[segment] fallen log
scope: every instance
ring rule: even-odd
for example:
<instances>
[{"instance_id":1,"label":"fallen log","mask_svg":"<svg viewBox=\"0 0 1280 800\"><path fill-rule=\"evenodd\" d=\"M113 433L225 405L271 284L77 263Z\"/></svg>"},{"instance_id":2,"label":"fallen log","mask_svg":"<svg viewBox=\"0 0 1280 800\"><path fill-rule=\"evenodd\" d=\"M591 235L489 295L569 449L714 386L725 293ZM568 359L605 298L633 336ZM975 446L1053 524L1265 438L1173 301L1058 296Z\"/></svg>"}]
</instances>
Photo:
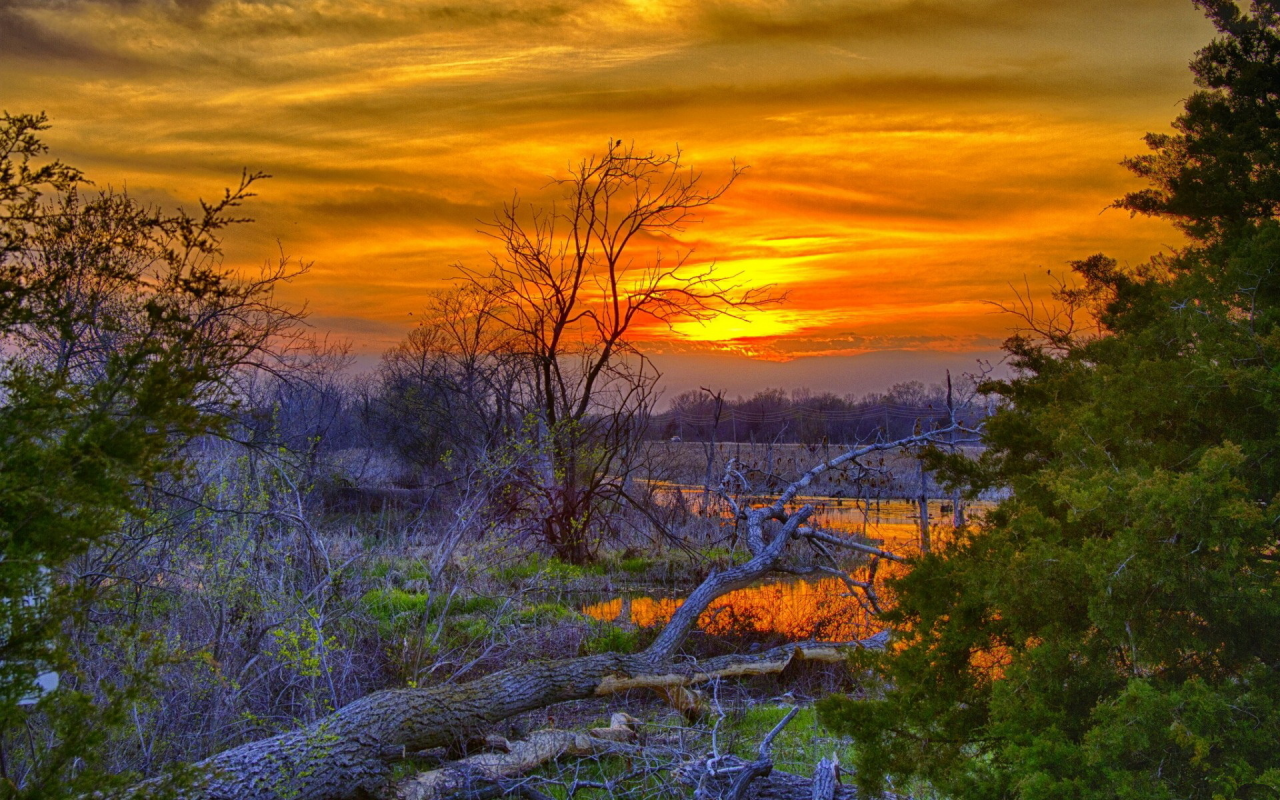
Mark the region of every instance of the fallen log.
<instances>
[{"instance_id":1,"label":"fallen log","mask_svg":"<svg viewBox=\"0 0 1280 800\"><path fill-rule=\"evenodd\" d=\"M552 729L536 731L516 742L501 741L503 752L490 752L468 757L397 783L392 794L395 800L431 800L472 790L477 785L499 782L506 778L522 775L544 764L566 756L586 756L610 752L627 753L640 752L639 748L626 744L637 736L631 725L635 721L626 714L614 714L611 727L593 729L587 733Z\"/></svg>"},{"instance_id":2,"label":"fallen log","mask_svg":"<svg viewBox=\"0 0 1280 800\"><path fill-rule=\"evenodd\" d=\"M833 800L839 787L838 776L838 760L834 757L822 759L815 768L811 786L811 800Z\"/></svg>"},{"instance_id":3,"label":"fallen log","mask_svg":"<svg viewBox=\"0 0 1280 800\"><path fill-rule=\"evenodd\" d=\"M839 663L851 647L881 647L883 639L838 644L809 642L789 644L757 654L728 655L693 663L655 663L646 655L606 654L514 667L459 686L388 690L371 694L306 727L232 749L198 764L206 777L185 796L213 800L338 800L383 793L396 752L406 754L474 739L511 716L563 702L601 696L634 689L654 689L671 694L716 679L778 673L797 660Z\"/></svg>"},{"instance_id":4,"label":"fallen log","mask_svg":"<svg viewBox=\"0 0 1280 800\"><path fill-rule=\"evenodd\" d=\"M700 697L691 687L714 679L780 672L796 659L839 662L849 647L883 646L884 636L862 642L789 644L760 654L723 656L696 663L676 661L677 651L711 602L729 591L749 586L778 569L791 541L812 541L801 528L814 511L808 504L794 511L786 508L818 474L869 454L902 447L925 445L961 427L953 426L893 442L858 447L810 469L768 506L746 509L725 496L736 514L746 522L746 543L753 557L747 562L712 574L690 594L649 648L637 655L603 654L559 661L520 665L461 685L377 691L301 728L237 747L195 764L196 780L182 795L195 800L344 800L386 795L395 753L407 754L481 737L492 725L515 715L560 703L635 689L652 689L664 694L686 713L697 713ZM159 781L147 781L133 789L134 796L143 796L162 786ZM764 526L769 520L779 523L771 533Z\"/></svg>"}]
</instances>

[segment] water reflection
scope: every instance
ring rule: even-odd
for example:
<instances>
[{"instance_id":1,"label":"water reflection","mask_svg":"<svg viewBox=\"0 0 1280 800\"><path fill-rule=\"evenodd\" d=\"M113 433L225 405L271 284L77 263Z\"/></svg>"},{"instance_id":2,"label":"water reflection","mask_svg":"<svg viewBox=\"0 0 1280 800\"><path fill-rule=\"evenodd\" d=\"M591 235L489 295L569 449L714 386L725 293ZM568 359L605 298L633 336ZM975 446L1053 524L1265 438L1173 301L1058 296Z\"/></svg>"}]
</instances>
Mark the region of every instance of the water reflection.
<instances>
[{"instance_id":1,"label":"water reflection","mask_svg":"<svg viewBox=\"0 0 1280 800\"><path fill-rule=\"evenodd\" d=\"M812 639L842 641L868 637L881 629L860 593L852 594L844 581L830 578L815 581L799 580L773 583L735 591L716 600L700 618L699 628L711 634L725 636L776 635L792 640ZM801 503L813 503L818 510L814 518L825 530L863 537L888 550L905 556L918 554L921 540L917 505L902 501L864 504L846 500L838 502L830 498L800 498ZM586 606L582 612L597 619L647 627L666 623L683 601L679 599L643 596L619 598ZM944 548L952 536L952 514L948 504L933 501L929 509L932 546ZM902 565L881 561L876 583L902 569ZM893 602L883 587L879 589L881 604ZM858 580L867 580L865 567L853 575Z\"/></svg>"},{"instance_id":2,"label":"water reflection","mask_svg":"<svg viewBox=\"0 0 1280 800\"><path fill-rule=\"evenodd\" d=\"M834 578L817 581L798 581L772 584L735 591L716 600L700 618L699 628L714 635L735 636L754 634L777 634L793 640L816 639L839 641L865 637L876 632L869 615L858 599L849 595L846 585ZM631 623L644 627L662 624L668 621L683 601L669 598L636 597L616 599L586 607L583 612L597 619Z\"/></svg>"}]
</instances>

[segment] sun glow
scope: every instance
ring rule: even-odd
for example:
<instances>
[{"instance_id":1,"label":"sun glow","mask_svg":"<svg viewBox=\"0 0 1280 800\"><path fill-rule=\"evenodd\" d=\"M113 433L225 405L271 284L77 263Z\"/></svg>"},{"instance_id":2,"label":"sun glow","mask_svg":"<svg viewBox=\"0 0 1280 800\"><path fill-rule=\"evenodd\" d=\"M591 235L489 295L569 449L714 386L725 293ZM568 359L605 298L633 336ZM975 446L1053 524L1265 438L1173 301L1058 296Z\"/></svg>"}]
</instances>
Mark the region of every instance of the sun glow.
<instances>
[{"instance_id":1,"label":"sun glow","mask_svg":"<svg viewBox=\"0 0 1280 800\"><path fill-rule=\"evenodd\" d=\"M748 286L774 285L787 303L709 322L646 327L641 338L658 346L702 346L770 358L908 348L947 351L994 346L1005 334L983 301L1009 298L1008 285L1100 250L1134 264L1177 239L1166 225L1098 212L1137 183L1116 162L1141 151L1144 131L1165 129L1170 107L1188 92L1184 55L1205 40L1208 26L1194 9L1123 0L1081 15L1068 4L1030 4L997 21L966 0L942 0L937 18L922 18L913 4L833 4L816 0L769 4L740 0L711 4L650 0L613 4L528 2L452 4L404 0L259 4L230 1L107 6L75 0L56 13L32 3L1 11L0 24L29 32L0 51L0 75L10 112L46 109L55 125L46 138L57 153L99 180L162 202L190 204L234 181L245 165L275 174L246 211L259 220L227 254L249 265L284 251L315 264L287 293L308 303L319 326L372 355L413 324L428 289L447 285L455 264L482 266L493 243L478 231L504 201L551 203L564 168L618 137L661 152L677 149L712 181L724 179L733 160L750 167L728 193L682 233L677 247ZM1117 94L1114 74L1131 76Z\"/></svg>"},{"instance_id":2,"label":"sun glow","mask_svg":"<svg viewBox=\"0 0 1280 800\"><path fill-rule=\"evenodd\" d=\"M721 342L732 340L782 337L801 331L819 328L832 315L820 312L807 313L785 308L741 309L726 313L706 321L691 320L675 324L673 328L676 335L685 340L699 342Z\"/></svg>"}]
</instances>

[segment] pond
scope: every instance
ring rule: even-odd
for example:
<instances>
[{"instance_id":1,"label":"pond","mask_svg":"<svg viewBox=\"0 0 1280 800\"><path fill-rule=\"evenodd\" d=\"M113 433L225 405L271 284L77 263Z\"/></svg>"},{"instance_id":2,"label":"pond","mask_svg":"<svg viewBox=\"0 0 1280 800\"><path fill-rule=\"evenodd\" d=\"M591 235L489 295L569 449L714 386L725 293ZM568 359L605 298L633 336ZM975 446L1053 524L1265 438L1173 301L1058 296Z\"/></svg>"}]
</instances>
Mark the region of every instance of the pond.
<instances>
[{"instance_id":1,"label":"pond","mask_svg":"<svg viewBox=\"0 0 1280 800\"><path fill-rule=\"evenodd\" d=\"M729 593L712 603L700 620L699 629L721 637L780 636L790 640L847 641L871 636L883 628L873 616L860 593L852 596L844 582L835 578L816 580L790 580L774 582ZM920 553L919 512L914 501L855 501L816 497L799 498L799 502L813 504L818 510L813 519L826 530L863 538L894 553L906 556ZM587 605L582 612L599 620L629 623L642 627L665 624L683 601L675 597L627 596ZM944 546L953 529L950 502L933 500L929 506L931 540ZM903 566L882 560L878 573L877 584ZM881 601L890 601L882 587L879 591ZM982 506L967 508L969 514L982 510Z\"/></svg>"}]
</instances>

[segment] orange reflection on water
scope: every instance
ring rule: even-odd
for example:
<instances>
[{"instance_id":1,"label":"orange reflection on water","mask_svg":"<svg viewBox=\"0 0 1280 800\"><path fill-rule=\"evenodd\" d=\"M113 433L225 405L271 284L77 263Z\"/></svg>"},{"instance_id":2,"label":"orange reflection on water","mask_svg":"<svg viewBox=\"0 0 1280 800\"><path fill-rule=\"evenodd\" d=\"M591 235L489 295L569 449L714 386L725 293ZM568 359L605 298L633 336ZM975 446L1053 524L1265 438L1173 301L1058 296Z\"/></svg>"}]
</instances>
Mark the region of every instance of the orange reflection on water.
<instances>
[{"instance_id":1,"label":"orange reflection on water","mask_svg":"<svg viewBox=\"0 0 1280 800\"><path fill-rule=\"evenodd\" d=\"M845 641L871 636L883 628L869 611L864 597L854 596L844 582L833 577L824 580L779 582L734 591L715 600L699 619L699 629L717 635L777 634L792 640L814 639L832 641ZM871 508L854 503L836 503L828 498L812 498L827 501L819 503L818 522L825 530L857 535L903 557L919 553L920 535L916 505L904 502L886 502ZM615 599L586 606L582 613L597 619L646 627L665 624L684 600L669 598L636 597ZM874 580L882 607L892 600L883 584L884 579L900 574L905 565L882 559ZM945 547L953 532L951 525L938 519L931 524L933 547ZM945 511L936 501L931 507L930 516L944 517ZM868 580L867 569L859 569L853 576L858 580Z\"/></svg>"},{"instance_id":2,"label":"orange reflection on water","mask_svg":"<svg viewBox=\"0 0 1280 800\"><path fill-rule=\"evenodd\" d=\"M769 584L735 591L718 598L700 617L699 628L714 635L779 634L791 640L815 639L833 641L844 641L869 636L880 629L857 597L852 597L843 581L832 578L813 582L803 581ZM642 627L665 624L684 601L679 599L639 597L631 599L616 599L585 607L583 613L603 621L627 621Z\"/></svg>"}]
</instances>

